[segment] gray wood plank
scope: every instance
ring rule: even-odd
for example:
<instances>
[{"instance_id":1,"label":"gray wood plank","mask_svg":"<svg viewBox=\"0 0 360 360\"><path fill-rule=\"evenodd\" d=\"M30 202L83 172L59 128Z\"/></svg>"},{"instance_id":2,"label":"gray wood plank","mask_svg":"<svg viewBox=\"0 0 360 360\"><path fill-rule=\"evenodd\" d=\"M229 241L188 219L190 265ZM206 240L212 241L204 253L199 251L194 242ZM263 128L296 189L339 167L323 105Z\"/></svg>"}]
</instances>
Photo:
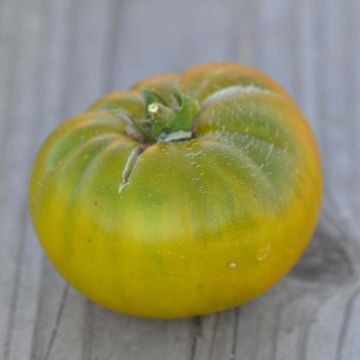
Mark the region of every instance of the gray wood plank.
<instances>
[{"instance_id":1,"label":"gray wood plank","mask_svg":"<svg viewBox=\"0 0 360 360\"><path fill-rule=\"evenodd\" d=\"M37 274L37 266L40 253L32 251L32 246L36 244L35 239L29 240L27 223L28 219L26 206L27 190L26 182L31 156L32 142L35 136L36 114L38 90L35 80L38 68L36 64L41 63L41 21L40 2L27 3L13 2L16 11L3 12L6 18L4 32L6 39L5 49L10 51L4 70L5 80L1 95L5 105L2 121L1 162L1 188L2 198L0 211L1 223L1 236L0 240L1 252L0 272L1 292L1 300L0 321L1 325L0 342L1 346L0 355L3 359L20 358L28 355L31 343L33 316L36 305L33 294L36 298ZM16 335L23 339L20 346L12 346L18 341ZM6 2L1 5L10 9L10 4ZM18 28L14 31L11 24L17 24ZM24 304L22 300L24 292L27 300ZM28 292L32 287L35 292Z\"/></svg>"},{"instance_id":2,"label":"gray wood plank","mask_svg":"<svg viewBox=\"0 0 360 360\"><path fill-rule=\"evenodd\" d=\"M232 31L233 25L231 21L231 2L226 0L222 2L208 0L194 1L188 0L170 3L164 0L158 0L150 1L138 0L136 1L124 1L119 7L117 12L115 26L117 33L112 44L116 49L114 54L111 84L111 88L127 87L139 79L160 73L181 71L198 63L227 59L233 54Z\"/></svg>"},{"instance_id":3,"label":"gray wood plank","mask_svg":"<svg viewBox=\"0 0 360 360\"><path fill-rule=\"evenodd\" d=\"M9 113L8 97L5 97L6 92L10 92L9 84L11 79L13 78L14 72L9 71L11 59L16 47L14 46L10 52L0 51L0 61L1 69L4 69L1 75L0 88L0 110L2 115L0 123L0 174L4 174L6 169L5 158L5 150L7 142L5 134L10 124L3 119ZM19 32L16 34L9 32L9 24L14 17L15 11L7 2L1 4L0 19L0 40L1 48L4 49L7 43L18 43L18 36ZM11 279L4 267L0 273L0 280L1 288L8 291L2 291L0 299L1 308L7 309L10 301L9 290ZM8 244L5 248L4 240L2 240L6 235L6 229L2 229L0 237L1 244L4 248L4 250L0 252L0 266L3 264L9 253ZM4 203L6 194L5 185L5 175L1 175L0 180L0 200L1 204ZM0 328L0 338L1 350L3 353L7 331L5 325L1 325ZM7 322L7 312L0 310L0 324L4 324ZM3 215L2 209L0 210L0 214Z\"/></svg>"},{"instance_id":4,"label":"gray wood plank","mask_svg":"<svg viewBox=\"0 0 360 360\"><path fill-rule=\"evenodd\" d=\"M360 225L357 220L360 214L360 169L356 165L360 159L360 106L356 100L360 93L360 72L358 68L360 57L360 3L355 0L343 2L338 0L300 1L271 0L185 1L169 3L164 0L147 1L45 0L3 0L0 4L0 310L0 359L85 359L100 360L125 359L238 359L355 360L360 358L360 289ZM146 320L110 312L85 299L63 281L43 255L31 227L26 206L27 179L32 156L47 133L63 119L82 110L105 91L127 87L140 78L157 73L179 71L198 63L224 59L250 63L276 78L292 93L306 114L319 140L325 176L325 197L323 213L318 229L310 246L300 262L286 278L258 299L232 310L198 318L169 321Z\"/></svg>"}]
</instances>

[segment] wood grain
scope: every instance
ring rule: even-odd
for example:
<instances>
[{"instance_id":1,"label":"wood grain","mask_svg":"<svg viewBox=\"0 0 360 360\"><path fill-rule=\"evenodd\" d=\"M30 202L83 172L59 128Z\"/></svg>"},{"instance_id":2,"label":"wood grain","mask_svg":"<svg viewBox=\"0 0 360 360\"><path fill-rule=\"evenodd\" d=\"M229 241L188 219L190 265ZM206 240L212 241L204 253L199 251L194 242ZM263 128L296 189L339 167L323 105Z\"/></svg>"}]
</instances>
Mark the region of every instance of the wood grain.
<instances>
[{"instance_id":1,"label":"wood grain","mask_svg":"<svg viewBox=\"0 0 360 360\"><path fill-rule=\"evenodd\" d=\"M255 0L209 0L169 2L164 0L123 0L0 0L0 359L9 360L119 360L206 360L235 359L248 360L360 360L360 193L360 70L360 2L356 0ZM27 185L31 161L39 145L49 131L65 118L82 110L104 92L127 87L142 77L157 73L181 71L195 64L225 59L254 65L282 83L298 101L318 137L325 176L325 197L321 220L310 246L301 260L286 278L258 299L232 310L208 316L172 321L146 320L113 313L91 303L66 284L43 255L32 229L27 208Z\"/></svg>"}]
</instances>

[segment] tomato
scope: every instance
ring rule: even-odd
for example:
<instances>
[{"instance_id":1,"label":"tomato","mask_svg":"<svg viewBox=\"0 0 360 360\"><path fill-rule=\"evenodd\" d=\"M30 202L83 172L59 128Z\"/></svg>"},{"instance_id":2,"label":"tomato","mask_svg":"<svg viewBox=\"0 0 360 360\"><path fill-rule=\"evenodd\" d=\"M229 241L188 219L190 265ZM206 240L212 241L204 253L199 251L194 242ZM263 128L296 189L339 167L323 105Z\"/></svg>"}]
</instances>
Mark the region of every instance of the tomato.
<instances>
[{"instance_id":1,"label":"tomato","mask_svg":"<svg viewBox=\"0 0 360 360\"><path fill-rule=\"evenodd\" d=\"M222 310L245 302L262 293L287 273L306 248L318 218L322 195L321 165L314 137L299 108L282 87L265 75L250 67L231 63L216 63L196 66L182 74L167 74L146 79L137 83L128 91L114 92L97 101L84 112L69 119L56 128L39 150L33 166L29 195L30 212L39 239L50 260L66 280L82 293L97 303L116 311L145 317L170 318L198 315Z\"/></svg>"}]
</instances>

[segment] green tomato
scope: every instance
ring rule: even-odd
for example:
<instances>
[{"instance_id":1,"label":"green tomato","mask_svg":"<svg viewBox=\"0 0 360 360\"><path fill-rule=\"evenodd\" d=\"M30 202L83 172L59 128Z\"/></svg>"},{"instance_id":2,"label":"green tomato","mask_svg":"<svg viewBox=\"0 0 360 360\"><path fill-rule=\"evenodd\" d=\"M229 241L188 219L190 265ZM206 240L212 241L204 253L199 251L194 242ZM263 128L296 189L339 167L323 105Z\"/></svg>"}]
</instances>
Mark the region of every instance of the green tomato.
<instances>
[{"instance_id":1,"label":"green tomato","mask_svg":"<svg viewBox=\"0 0 360 360\"><path fill-rule=\"evenodd\" d=\"M222 310L245 302L263 292L285 275L303 252L314 230L320 209L322 193L322 179L320 161L313 134L299 109L287 93L275 82L255 69L239 64L218 63L197 66L180 75L170 74L150 78L135 84L130 91L112 93L100 99L86 111L60 124L43 144L34 162L29 195L31 216L41 243L50 260L66 280L87 297L110 309L139 316L169 318L199 315Z\"/></svg>"}]
</instances>

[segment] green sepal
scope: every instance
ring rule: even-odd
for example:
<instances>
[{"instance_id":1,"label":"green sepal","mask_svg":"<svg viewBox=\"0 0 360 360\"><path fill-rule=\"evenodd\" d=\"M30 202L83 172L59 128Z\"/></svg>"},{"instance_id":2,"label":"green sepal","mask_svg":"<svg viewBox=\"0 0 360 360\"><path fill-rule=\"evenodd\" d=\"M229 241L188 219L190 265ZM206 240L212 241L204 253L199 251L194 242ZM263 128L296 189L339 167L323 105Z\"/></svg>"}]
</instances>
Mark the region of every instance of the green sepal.
<instances>
[{"instance_id":1,"label":"green sepal","mask_svg":"<svg viewBox=\"0 0 360 360\"><path fill-rule=\"evenodd\" d=\"M177 91L173 93L174 98L175 98L177 103L179 107L180 108L182 104L183 100L183 96Z\"/></svg>"},{"instance_id":2,"label":"green sepal","mask_svg":"<svg viewBox=\"0 0 360 360\"><path fill-rule=\"evenodd\" d=\"M198 101L191 97L184 94L181 99L180 109L176 115L172 128L172 132L181 130L185 131L189 131L191 129L194 117L198 112L200 108Z\"/></svg>"},{"instance_id":3,"label":"green sepal","mask_svg":"<svg viewBox=\"0 0 360 360\"><path fill-rule=\"evenodd\" d=\"M151 134L153 139L157 139L162 132L166 132L171 131L174 121L177 115L175 111L168 107L160 103L156 102L149 105L155 105L157 109L157 113L153 113L148 109L149 114L151 123Z\"/></svg>"}]
</instances>

